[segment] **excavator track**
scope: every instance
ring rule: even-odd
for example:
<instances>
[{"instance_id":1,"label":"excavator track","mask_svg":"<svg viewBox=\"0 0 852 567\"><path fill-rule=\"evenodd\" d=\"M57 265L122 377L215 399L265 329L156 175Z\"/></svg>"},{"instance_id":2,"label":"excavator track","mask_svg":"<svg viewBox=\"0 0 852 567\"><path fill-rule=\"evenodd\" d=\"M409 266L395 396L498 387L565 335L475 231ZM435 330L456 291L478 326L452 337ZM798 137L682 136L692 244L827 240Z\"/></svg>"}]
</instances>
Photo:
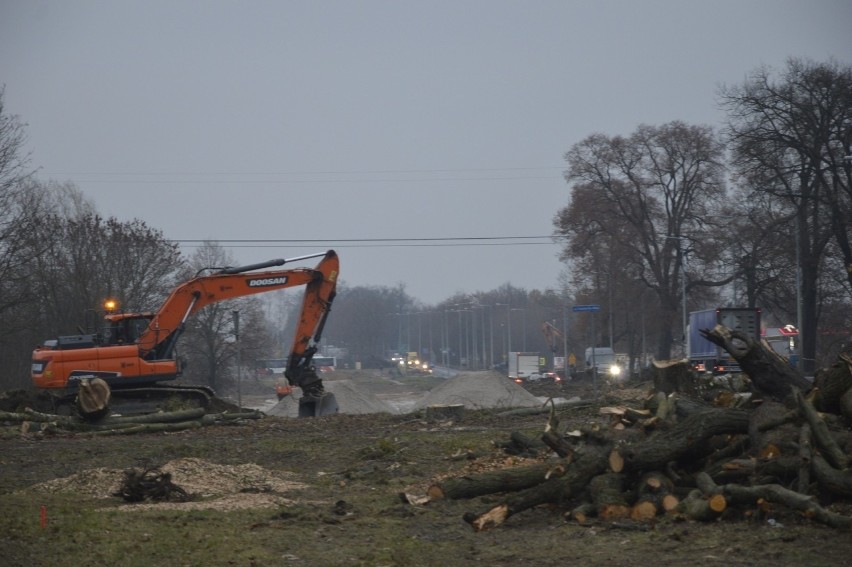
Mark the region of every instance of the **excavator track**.
<instances>
[{"instance_id":1,"label":"excavator track","mask_svg":"<svg viewBox=\"0 0 852 567\"><path fill-rule=\"evenodd\" d=\"M122 415L136 415L196 407L200 407L209 411L216 397L214 392L210 387L195 385L153 385L141 387L117 387L112 389L109 403L110 413ZM73 391L56 398L54 402L55 413L62 415L72 415L78 412L76 405L77 393Z\"/></svg>"},{"instance_id":2,"label":"excavator track","mask_svg":"<svg viewBox=\"0 0 852 567\"><path fill-rule=\"evenodd\" d=\"M205 386L188 386L174 385L162 386L157 385L144 387L124 388L113 388L110 405L114 413L128 414L152 413L156 411L166 411L191 407L198 407L209 409L216 393L210 388Z\"/></svg>"}]
</instances>

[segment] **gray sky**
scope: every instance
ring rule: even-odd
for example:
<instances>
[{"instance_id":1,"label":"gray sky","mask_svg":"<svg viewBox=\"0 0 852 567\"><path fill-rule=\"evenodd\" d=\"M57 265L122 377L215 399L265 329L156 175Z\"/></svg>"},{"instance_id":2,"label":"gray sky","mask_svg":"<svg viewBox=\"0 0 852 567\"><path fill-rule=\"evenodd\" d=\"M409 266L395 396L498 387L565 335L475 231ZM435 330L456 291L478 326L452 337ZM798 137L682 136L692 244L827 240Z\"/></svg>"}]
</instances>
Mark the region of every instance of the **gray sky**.
<instances>
[{"instance_id":1,"label":"gray sky","mask_svg":"<svg viewBox=\"0 0 852 567\"><path fill-rule=\"evenodd\" d=\"M569 201L562 154L589 134L628 135L641 123L659 125L675 120L719 126L723 117L715 101L719 84L741 84L747 73L764 64L781 69L789 56L852 64L852 1L843 0L400 1L120 1L0 0L0 84L6 84L6 110L26 121L32 159L42 178L74 182L106 216L142 219L171 239L328 240L294 245L227 246L240 265L336 248L341 257L341 280L351 285L404 285L409 294L431 305L455 293L491 290L506 283L529 289L558 288L558 247L547 238L518 241L491 240L480 246L430 240L380 245L352 240L549 236L554 214Z\"/></svg>"}]
</instances>

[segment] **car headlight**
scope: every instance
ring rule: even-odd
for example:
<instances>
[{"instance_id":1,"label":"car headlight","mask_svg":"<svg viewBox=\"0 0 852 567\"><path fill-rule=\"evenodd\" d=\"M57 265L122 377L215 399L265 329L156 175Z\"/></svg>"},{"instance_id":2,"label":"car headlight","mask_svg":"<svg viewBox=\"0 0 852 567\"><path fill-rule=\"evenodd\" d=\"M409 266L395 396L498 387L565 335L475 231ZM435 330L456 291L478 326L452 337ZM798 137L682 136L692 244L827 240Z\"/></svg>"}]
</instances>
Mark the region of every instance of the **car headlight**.
<instances>
[{"instance_id":1,"label":"car headlight","mask_svg":"<svg viewBox=\"0 0 852 567\"><path fill-rule=\"evenodd\" d=\"M617 365L611 365L609 369L609 371L610 375L615 376L619 376L621 373L621 368Z\"/></svg>"}]
</instances>

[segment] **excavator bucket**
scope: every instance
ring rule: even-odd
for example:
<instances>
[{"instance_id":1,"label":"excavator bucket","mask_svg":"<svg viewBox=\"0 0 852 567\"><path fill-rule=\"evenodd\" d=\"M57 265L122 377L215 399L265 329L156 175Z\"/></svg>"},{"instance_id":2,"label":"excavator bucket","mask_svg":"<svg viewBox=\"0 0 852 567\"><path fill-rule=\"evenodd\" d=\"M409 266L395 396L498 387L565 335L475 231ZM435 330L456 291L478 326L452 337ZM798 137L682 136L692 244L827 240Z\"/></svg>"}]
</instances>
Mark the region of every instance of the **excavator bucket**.
<instances>
[{"instance_id":1,"label":"excavator bucket","mask_svg":"<svg viewBox=\"0 0 852 567\"><path fill-rule=\"evenodd\" d=\"M314 417L319 417L338 413L339 409L335 396L329 392L325 392L322 396L318 397L310 396L303 396L299 401L299 418Z\"/></svg>"}]
</instances>

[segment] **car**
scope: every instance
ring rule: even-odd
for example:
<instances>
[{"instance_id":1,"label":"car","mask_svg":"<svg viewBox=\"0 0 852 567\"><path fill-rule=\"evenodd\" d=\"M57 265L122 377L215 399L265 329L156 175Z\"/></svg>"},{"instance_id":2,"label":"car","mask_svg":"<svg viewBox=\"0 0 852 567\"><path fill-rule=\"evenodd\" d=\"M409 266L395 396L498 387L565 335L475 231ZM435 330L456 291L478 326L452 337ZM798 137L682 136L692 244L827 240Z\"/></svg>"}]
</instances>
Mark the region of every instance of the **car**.
<instances>
[{"instance_id":1,"label":"car","mask_svg":"<svg viewBox=\"0 0 852 567\"><path fill-rule=\"evenodd\" d=\"M533 373L529 375L526 379L527 381L534 382L544 380L551 380L557 382L561 380L556 372L542 372L540 373Z\"/></svg>"}]
</instances>

